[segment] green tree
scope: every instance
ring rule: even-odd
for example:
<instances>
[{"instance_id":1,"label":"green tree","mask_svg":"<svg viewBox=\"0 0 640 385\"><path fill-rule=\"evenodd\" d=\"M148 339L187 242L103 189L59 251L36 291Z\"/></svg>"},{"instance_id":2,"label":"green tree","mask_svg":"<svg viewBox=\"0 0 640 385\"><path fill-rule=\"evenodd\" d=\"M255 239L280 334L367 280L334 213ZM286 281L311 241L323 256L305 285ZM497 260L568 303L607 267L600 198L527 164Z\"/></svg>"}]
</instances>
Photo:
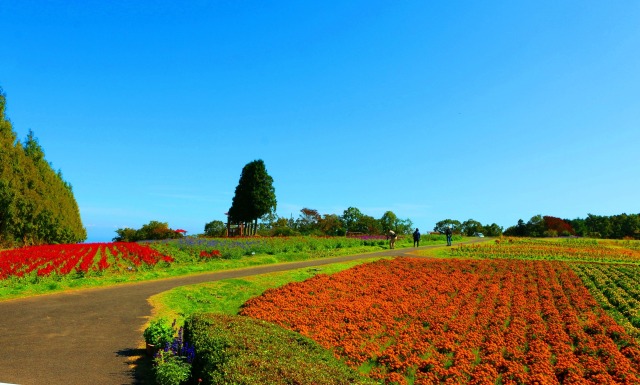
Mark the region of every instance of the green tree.
<instances>
[{"instance_id":1,"label":"green tree","mask_svg":"<svg viewBox=\"0 0 640 385\"><path fill-rule=\"evenodd\" d=\"M161 222L153 220L147 224L143 225L138 231L138 236L140 240L157 240L179 238L183 236L173 230L170 228L167 222Z\"/></svg>"},{"instance_id":2,"label":"green tree","mask_svg":"<svg viewBox=\"0 0 640 385\"><path fill-rule=\"evenodd\" d=\"M115 231L117 235L117 236L112 239L115 242L134 242L139 240L137 230L136 230L132 228L120 228Z\"/></svg>"},{"instance_id":3,"label":"green tree","mask_svg":"<svg viewBox=\"0 0 640 385\"><path fill-rule=\"evenodd\" d=\"M271 235L276 236L292 236L299 235L299 232L295 228L295 222L292 218L278 217L273 223L271 229Z\"/></svg>"},{"instance_id":4,"label":"green tree","mask_svg":"<svg viewBox=\"0 0 640 385\"><path fill-rule=\"evenodd\" d=\"M375 235L378 234L382 234L382 229L380 221L371 216L367 215L363 215L356 224L357 231L362 233Z\"/></svg>"},{"instance_id":5,"label":"green tree","mask_svg":"<svg viewBox=\"0 0 640 385\"><path fill-rule=\"evenodd\" d=\"M481 223L475 220L471 219L469 219L461 224L461 232L466 235L468 236L472 236L476 234L477 233L482 233L484 232L484 228Z\"/></svg>"},{"instance_id":6,"label":"green tree","mask_svg":"<svg viewBox=\"0 0 640 385\"><path fill-rule=\"evenodd\" d=\"M224 222L219 220L215 220L205 224L204 231L205 236L210 237L221 237L225 236L226 232L226 226Z\"/></svg>"},{"instance_id":7,"label":"green tree","mask_svg":"<svg viewBox=\"0 0 640 385\"><path fill-rule=\"evenodd\" d=\"M483 226L484 230L484 235L492 237L502 236L502 227L501 227L495 223L490 224L492 225L485 225Z\"/></svg>"},{"instance_id":8,"label":"green tree","mask_svg":"<svg viewBox=\"0 0 640 385\"><path fill-rule=\"evenodd\" d=\"M450 219L447 219L437 222L433 230L434 232L443 233L444 233L447 227L451 226L452 232L456 233L460 233L462 232L461 227L461 222L457 220Z\"/></svg>"},{"instance_id":9,"label":"green tree","mask_svg":"<svg viewBox=\"0 0 640 385\"><path fill-rule=\"evenodd\" d=\"M360 220L364 214L358 209L354 207L350 207L343 211L343 215L341 217L342 222L344 227L347 232L359 232L357 224Z\"/></svg>"},{"instance_id":10,"label":"green tree","mask_svg":"<svg viewBox=\"0 0 640 385\"><path fill-rule=\"evenodd\" d=\"M141 227L142 228L136 230L131 228L118 229L116 230L117 236L113 238L113 241L128 242L133 242L143 240L157 240L181 238L184 235L182 235L169 227L167 222L161 222L153 220Z\"/></svg>"},{"instance_id":11,"label":"green tree","mask_svg":"<svg viewBox=\"0 0 640 385\"><path fill-rule=\"evenodd\" d=\"M273 179L267 172L264 162L261 160L255 160L244 166L232 201L232 205L229 211L229 216L231 221L237 223L253 224L253 229L248 230L250 234L254 234L257 227L257 219L275 209L277 203L273 183Z\"/></svg>"},{"instance_id":12,"label":"green tree","mask_svg":"<svg viewBox=\"0 0 640 385\"><path fill-rule=\"evenodd\" d=\"M322 232L326 235L334 236L339 235L345 235L345 230L342 222L339 216L335 214L325 214L319 222L319 227Z\"/></svg>"},{"instance_id":13,"label":"green tree","mask_svg":"<svg viewBox=\"0 0 640 385\"><path fill-rule=\"evenodd\" d=\"M576 219L570 220L565 219L571 226L574 230L576 235L579 236L586 236L588 232L588 231L587 227L585 223L585 219L577 218Z\"/></svg>"},{"instance_id":14,"label":"green tree","mask_svg":"<svg viewBox=\"0 0 640 385\"><path fill-rule=\"evenodd\" d=\"M527 231L527 236L536 237L543 237L546 230L546 226L543 217L540 215L535 215L528 221L526 225Z\"/></svg>"},{"instance_id":15,"label":"green tree","mask_svg":"<svg viewBox=\"0 0 640 385\"><path fill-rule=\"evenodd\" d=\"M514 236L523 237L528 236L528 230L525 222L521 219L519 219L517 224L516 226L512 226L506 229L503 233L503 235L508 236Z\"/></svg>"},{"instance_id":16,"label":"green tree","mask_svg":"<svg viewBox=\"0 0 640 385\"><path fill-rule=\"evenodd\" d=\"M303 208L299 217L296 223L296 229L302 234L308 235L319 229L319 224L321 217L317 210L312 209L308 208Z\"/></svg>"},{"instance_id":17,"label":"green tree","mask_svg":"<svg viewBox=\"0 0 640 385\"><path fill-rule=\"evenodd\" d=\"M408 219L398 219L397 226L397 234L403 234L407 235L412 234L414 230L414 226L412 221L411 220L407 218Z\"/></svg>"},{"instance_id":18,"label":"green tree","mask_svg":"<svg viewBox=\"0 0 640 385\"><path fill-rule=\"evenodd\" d=\"M55 243L76 243L86 239L86 231L82 223L79 211L71 186L63 179L60 171L56 172L51 168L51 164L46 161L44 152L31 130L22 145L17 139L10 122L5 116L6 97L0 88L0 243L8 245Z\"/></svg>"},{"instance_id":19,"label":"green tree","mask_svg":"<svg viewBox=\"0 0 640 385\"><path fill-rule=\"evenodd\" d=\"M390 229L397 233L398 231L398 218L396 214L391 211L386 211L379 220L382 228L382 232L386 234Z\"/></svg>"}]
</instances>

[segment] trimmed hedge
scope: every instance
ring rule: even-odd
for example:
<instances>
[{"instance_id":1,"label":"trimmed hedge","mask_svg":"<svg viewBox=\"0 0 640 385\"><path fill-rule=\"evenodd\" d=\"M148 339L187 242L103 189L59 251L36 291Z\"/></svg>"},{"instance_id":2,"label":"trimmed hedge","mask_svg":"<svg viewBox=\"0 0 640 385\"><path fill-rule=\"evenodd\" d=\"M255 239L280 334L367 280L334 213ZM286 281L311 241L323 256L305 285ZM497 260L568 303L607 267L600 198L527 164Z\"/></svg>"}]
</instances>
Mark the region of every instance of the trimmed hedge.
<instances>
[{"instance_id":1,"label":"trimmed hedge","mask_svg":"<svg viewBox=\"0 0 640 385\"><path fill-rule=\"evenodd\" d=\"M334 357L331 352L323 348L314 341L299 334L269 323L247 317L216 314L195 314L186 319L184 328L185 338L195 346L196 354L192 369L192 377L195 381L202 380L202 384L224 384L253 385L268 384L272 385L287 384L315 384L320 385L377 384L379 383L362 375Z\"/></svg>"}]
</instances>

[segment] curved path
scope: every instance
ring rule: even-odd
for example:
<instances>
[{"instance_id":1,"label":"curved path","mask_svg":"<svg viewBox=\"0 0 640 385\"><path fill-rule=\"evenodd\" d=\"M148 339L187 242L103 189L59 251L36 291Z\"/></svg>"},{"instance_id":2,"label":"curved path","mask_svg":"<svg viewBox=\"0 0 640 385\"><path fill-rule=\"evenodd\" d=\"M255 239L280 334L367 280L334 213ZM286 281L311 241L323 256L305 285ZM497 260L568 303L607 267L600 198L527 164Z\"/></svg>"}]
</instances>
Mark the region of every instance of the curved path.
<instances>
[{"instance_id":1,"label":"curved path","mask_svg":"<svg viewBox=\"0 0 640 385\"><path fill-rule=\"evenodd\" d=\"M378 256L416 256L411 254L417 248L404 248L364 254L263 266L115 286L74 291L0 302L0 340L2 344L0 356L0 383L28 385L85 385L139 384L133 368L134 361L143 351L137 347L142 343L142 330L151 312L151 307L147 301L150 296L180 286L321 265ZM438 246L422 246L418 249L442 247ZM478 239L471 242L483 241Z\"/></svg>"}]
</instances>

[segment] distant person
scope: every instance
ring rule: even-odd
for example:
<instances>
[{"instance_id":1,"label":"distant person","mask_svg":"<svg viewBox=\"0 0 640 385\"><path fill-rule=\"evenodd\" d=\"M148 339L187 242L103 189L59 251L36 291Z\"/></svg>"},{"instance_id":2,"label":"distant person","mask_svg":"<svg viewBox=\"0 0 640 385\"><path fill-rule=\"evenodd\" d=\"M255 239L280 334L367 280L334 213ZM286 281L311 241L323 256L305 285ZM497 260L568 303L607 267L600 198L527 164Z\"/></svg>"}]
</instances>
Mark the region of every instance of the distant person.
<instances>
[{"instance_id":1,"label":"distant person","mask_svg":"<svg viewBox=\"0 0 640 385\"><path fill-rule=\"evenodd\" d=\"M416 228L413 234L414 246L415 247L419 247L419 243L420 241L421 235L418 228Z\"/></svg>"},{"instance_id":2,"label":"distant person","mask_svg":"<svg viewBox=\"0 0 640 385\"><path fill-rule=\"evenodd\" d=\"M447 241L447 246L451 246L452 244L452 233L451 226L449 226L445 229L445 233Z\"/></svg>"},{"instance_id":3,"label":"distant person","mask_svg":"<svg viewBox=\"0 0 640 385\"><path fill-rule=\"evenodd\" d=\"M393 230L389 230L389 231L387 234L387 239L389 240L390 248L390 249L394 249L395 247L395 243L397 239L397 235Z\"/></svg>"}]
</instances>

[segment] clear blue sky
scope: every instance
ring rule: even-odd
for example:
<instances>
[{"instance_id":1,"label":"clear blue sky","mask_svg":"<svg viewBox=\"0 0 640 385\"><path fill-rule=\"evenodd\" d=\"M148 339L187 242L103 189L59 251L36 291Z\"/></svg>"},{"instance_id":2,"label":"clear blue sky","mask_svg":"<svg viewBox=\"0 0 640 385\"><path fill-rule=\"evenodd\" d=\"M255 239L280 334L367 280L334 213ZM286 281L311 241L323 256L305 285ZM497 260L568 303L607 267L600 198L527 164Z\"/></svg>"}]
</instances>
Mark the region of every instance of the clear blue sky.
<instances>
[{"instance_id":1,"label":"clear blue sky","mask_svg":"<svg viewBox=\"0 0 640 385\"><path fill-rule=\"evenodd\" d=\"M388 209L427 232L441 219L474 220L508 227L539 214L569 219L640 212L640 1L605 1L202 1L3 0L0 5L2 48L0 52L0 84L7 96L7 113L21 141L33 129L48 159L72 185L90 241L110 241L118 227L139 227L154 219L195 234L202 233L206 222L225 219L244 164L262 158L274 182L280 216L297 218L303 206L326 214L341 214L350 206L379 219Z\"/></svg>"}]
</instances>

